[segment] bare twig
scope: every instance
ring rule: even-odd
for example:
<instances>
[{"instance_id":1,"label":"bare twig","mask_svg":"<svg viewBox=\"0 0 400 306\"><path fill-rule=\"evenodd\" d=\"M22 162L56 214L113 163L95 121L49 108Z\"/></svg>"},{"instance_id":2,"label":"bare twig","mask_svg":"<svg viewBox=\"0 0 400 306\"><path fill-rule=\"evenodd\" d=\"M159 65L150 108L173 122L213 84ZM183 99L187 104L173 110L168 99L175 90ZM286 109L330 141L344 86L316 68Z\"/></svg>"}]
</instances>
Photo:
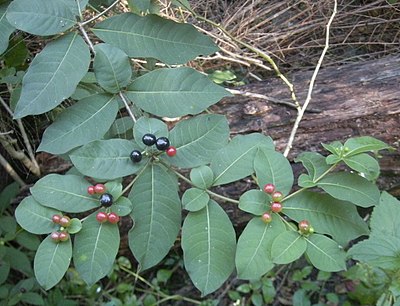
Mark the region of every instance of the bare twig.
<instances>
[{"instance_id":1,"label":"bare twig","mask_svg":"<svg viewBox=\"0 0 400 306\"><path fill-rule=\"evenodd\" d=\"M98 14L91 18L86 21L82 22L81 25L83 26L94 21L95 20L99 18L105 14L109 11L116 5L120 2L120 0L116 0L107 8Z\"/></svg>"},{"instance_id":2,"label":"bare twig","mask_svg":"<svg viewBox=\"0 0 400 306\"><path fill-rule=\"evenodd\" d=\"M119 91L119 95L122 100L129 115L132 119L134 123L136 123L136 119L129 106L129 104L126 98L121 91L120 93Z\"/></svg>"},{"instance_id":3,"label":"bare twig","mask_svg":"<svg viewBox=\"0 0 400 306\"><path fill-rule=\"evenodd\" d=\"M85 40L93 54L95 54L95 51L94 46L89 37L88 34L84 28L82 24L83 23L78 23L78 26L80 30L83 35Z\"/></svg>"},{"instance_id":4,"label":"bare twig","mask_svg":"<svg viewBox=\"0 0 400 306\"><path fill-rule=\"evenodd\" d=\"M287 157L292 147L293 142L300 123L307 108L311 100L311 97L316 79L318 73L322 64L322 62L329 47L330 29L332 23L337 12L337 0L334 0L334 6L333 11L329 20L326 26L326 30L325 45L313 74L310 83L307 96L305 102L299 110L287 144L283 156Z\"/></svg>"},{"instance_id":5,"label":"bare twig","mask_svg":"<svg viewBox=\"0 0 400 306\"><path fill-rule=\"evenodd\" d=\"M22 187L26 186L27 185L16 172L13 168L4 157L3 157L0 152L0 165L2 165L9 175Z\"/></svg>"}]
</instances>

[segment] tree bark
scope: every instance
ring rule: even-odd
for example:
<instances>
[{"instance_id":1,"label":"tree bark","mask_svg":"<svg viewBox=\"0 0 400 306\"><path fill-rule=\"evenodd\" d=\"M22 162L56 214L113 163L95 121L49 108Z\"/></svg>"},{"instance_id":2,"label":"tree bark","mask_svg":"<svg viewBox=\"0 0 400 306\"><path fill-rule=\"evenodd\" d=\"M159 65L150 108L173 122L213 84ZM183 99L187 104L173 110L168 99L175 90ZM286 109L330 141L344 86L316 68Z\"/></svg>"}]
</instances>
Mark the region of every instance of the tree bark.
<instances>
[{"instance_id":1,"label":"tree bark","mask_svg":"<svg viewBox=\"0 0 400 306\"><path fill-rule=\"evenodd\" d=\"M322 69L319 74L314 88L310 105L301 122L292 148L289 155L291 160L303 151L315 151L327 155L320 143L329 143L335 140L344 141L350 137L361 136L372 136L386 142L395 148L396 152L384 152L380 160L381 170L381 176L378 183L383 190L392 190L395 195L400 182L400 156L399 147L400 125L400 57L393 56L370 61ZM258 131L270 136L274 139L278 151L283 152L287 143L297 112L295 108L277 104L277 102L291 102L289 89L279 78L242 87L240 91L262 94L269 97L269 100L238 95L224 100L214 107L215 111L227 115L233 133L243 134ZM290 78L295 87L295 93L300 104L305 100L312 72L295 72ZM295 165L295 170L302 168Z\"/></svg>"}]
</instances>

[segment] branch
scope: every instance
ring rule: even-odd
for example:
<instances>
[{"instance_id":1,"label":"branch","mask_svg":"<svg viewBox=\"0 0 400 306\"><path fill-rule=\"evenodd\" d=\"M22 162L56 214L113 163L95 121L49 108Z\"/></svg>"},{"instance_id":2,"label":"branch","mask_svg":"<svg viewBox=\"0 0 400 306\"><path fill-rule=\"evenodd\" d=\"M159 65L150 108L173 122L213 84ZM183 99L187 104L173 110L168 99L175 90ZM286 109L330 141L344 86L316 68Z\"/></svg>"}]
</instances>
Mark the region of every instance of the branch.
<instances>
[{"instance_id":1,"label":"branch","mask_svg":"<svg viewBox=\"0 0 400 306\"><path fill-rule=\"evenodd\" d=\"M105 14L109 11L117 4L118 4L119 0L117 0L113 3L107 8L103 11L86 21L82 22L81 25L83 26L99 18Z\"/></svg>"},{"instance_id":2,"label":"branch","mask_svg":"<svg viewBox=\"0 0 400 306\"><path fill-rule=\"evenodd\" d=\"M122 100L129 115L133 121L135 123L136 123L136 119L129 106L129 104L126 98L121 91L120 93L119 91L119 96Z\"/></svg>"},{"instance_id":3,"label":"branch","mask_svg":"<svg viewBox=\"0 0 400 306\"><path fill-rule=\"evenodd\" d=\"M337 12L337 0L334 0L334 6L332 14L327 24L326 29L325 45L318 62L311 79L306 99L302 107L299 109L297 117L293 127L286 147L283 156L287 157L292 147L294 140L296 134L300 123L309 104L311 100L311 97L316 79L318 73L322 64L322 62L329 47L330 32L330 28L335 16Z\"/></svg>"},{"instance_id":4,"label":"branch","mask_svg":"<svg viewBox=\"0 0 400 306\"><path fill-rule=\"evenodd\" d=\"M22 187L26 186L27 185L20 177L13 168L4 157L3 157L0 152L0 165L2 165L9 175Z\"/></svg>"}]
</instances>

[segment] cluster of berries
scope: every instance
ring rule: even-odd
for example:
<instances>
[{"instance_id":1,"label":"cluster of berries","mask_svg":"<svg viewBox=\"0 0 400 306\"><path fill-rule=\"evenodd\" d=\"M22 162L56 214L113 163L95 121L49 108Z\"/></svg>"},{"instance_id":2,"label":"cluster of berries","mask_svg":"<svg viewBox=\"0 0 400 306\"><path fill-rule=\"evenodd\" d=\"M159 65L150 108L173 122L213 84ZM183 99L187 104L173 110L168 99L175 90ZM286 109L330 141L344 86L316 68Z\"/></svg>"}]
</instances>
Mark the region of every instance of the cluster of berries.
<instances>
[{"instance_id":1,"label":"cluster of berries","mask_svg":"<svg viewBox=\"0 0 400 306\"><path fill-rule=\"evenodd\" d=\"M69 235L66 229L71 223L71 219L67 216L62 216L57 214L52 216L52 219L53 223L61 225L60 226L60 231L53 232L51 235L52 240L56 242L65 241L69 240Z\"/></svg>"},{"instance_id":2,"label":"cluster of berries","mask_svg":"<svg viewBox=\"0 0 400 306\"><path fill-rule=\"evenodd\" d=\"M113 197L110 193L106 193L106 186L102 184L97 184L93 186L89 186L87 190L90 195L98 194L102 194L101 195L99 199L101 206L108 208L109 207L113 204ZM103 212L99 212L96 216L97 222L98 220L101 224L107 221L113 224L115 224L119 222L120 218L117 214L112 212L110 213Z\"/></svg>"},{"instance_id":3,"label":"cluster of berries","mask_svg":"<svg viewBox=\"0 0 400 306\"><path fill-rule=\"evenodd\" d=\"M156 138L156 136L152 134L145 134L142 138L142 142L147 146L151 146L155 145L157 149L161 151L165 151L168 156L172 157L176 155L176 148L172 146L170 146L170 142L168 138L166 137L162 137ZM140 162L142 159L142 154L143 153L138 150L133 150L130 155L130 159L135 163Z\"/></svg>"},{"instance_id":4,"label":"cluster of berries","mask_svg":"<svg viewBox=\"0 0 400 306\"><path fill-rule=\"evenodd\" d=\"M96 216L96 220L101 223L107 222L107 221L111 223L111 224L115 224L119 222L120 218L117 214L113 212L109 213L103 212L98 212Z\"/></svg>"},{"instance_id":5,"label":"cluster of berries","mask_svg":"<svg viewBox=\"0 0 400 306\"><path fill-rule=\"evenodd\" d=\"M271 195L272 200L271 205L271 211L275 213L277 213L281 212L283 207L281 202L283 198L283 194L279 191L274 190L276 189L274 184L269 183L265 185L263 189L266 193ZM262 220L266 223L270 223L272 220L272 216L270 212L265 212L262 216Z\"/></svg>"}]
</instances>

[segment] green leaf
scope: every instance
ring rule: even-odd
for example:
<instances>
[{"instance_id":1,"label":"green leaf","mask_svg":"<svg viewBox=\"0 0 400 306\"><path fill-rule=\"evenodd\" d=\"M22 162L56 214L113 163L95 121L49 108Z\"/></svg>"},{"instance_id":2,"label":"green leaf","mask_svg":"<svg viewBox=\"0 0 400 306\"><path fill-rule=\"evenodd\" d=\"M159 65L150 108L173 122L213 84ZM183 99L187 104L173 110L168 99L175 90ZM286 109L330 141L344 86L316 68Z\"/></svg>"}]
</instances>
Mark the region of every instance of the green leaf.
<instances>
[{"instance_id":1,"label":"green leaf","mask_svg":"<svg viewBox=\"0 0 400 306\"><path fill-rule=\"evenodd\" d=\"M135 124L134 129L134 137L139 147L144 149L148 148L142 141L142 137L146 134L152 134L156 136L156 138L163 137L168 137L169 133L167 125L162 121L154 118L149 118L144 116L139 118Z\"/></svg>"},{"instance_id":2,"label":"green leaf","mask_svg":"<svg viewBox=\"0 0 400 306\"><path fill-rule=\"evenodd\" d=\"M75 234L79 232L82 228L82 224L80 219L76 218L72 218L70 224L67 229L68 233L71 234Z\"/></svg>"},{"instance_id":3,"label":"green leaf","mask_svg":"<svg viewBox=\"0 0 400 306\"><path fill-rule=\"evenodd\" d=\"M293 295L293 305L300 306L311 306L311 303L310 299L307 295L307 293L305 289L298 289Z\"/></svg>"},{"instance_id":4,"label":"green leaf","mask_svg":"<svg viewBox=\"0 0 400 306\"><path fill-rule=\"evenodd\" d=\"M34 266L35 276L39 284L46 290L48 290L56 285L62 278L68 269L72 255L72 248L71 239L58 243L53 241L50 235L40 244L34 259Z\"/></svg>"},{"instance_id":5,"label":"green leaf","mask_svg":"<svg viewBox=\"0 0 400 306\"><path fill-rule=\"evenodd\" d=\"M138 163L133 163L130 159L130 154L134 149L138 149L136 145L131 141L122 139L112 139L108 140L100 140L89 143L78 149L72 152L69 156L72 162L79 172L85 175L101 179L113 179L133 174L137 172L145 163L145 159Z\"/></svg>"},{"instance_id":6,"label":"green leaf","mask_svg":"<svg viewBox=\"0 0 400 306\"><path fill-rule=\"evenodd\" d=\"M264 147L273 150L274 148L273 142L271 138L258 133L252 133L254 134L240 135L235 137L223 148L216 153L212 161L210 166L214 173L215 180L214 180L213 186L229 183L238 180L247 176L254 172L254 159L259 148Z\"/></svg>"},{"instance_id":7,"label":"green leaf","mask_svg":"<svg viewBox=\"0 0 400 306\"><path fill-rule=\"evenodd\" d=\"M364 178L356 174L343 172L339 173L333 173L326 176L318 182L317 186L321 188L332 196L338 199L351 202L359 206L364 207L368 207L376 205L379 201L380 193L378 187Z\"/></svg>"},{"instance_id":8,"label":"green leaf","mask_svg":"<svg viewBox=\"0 0 400 306\"><path fill-rule=\"evenodd\" d=\"M394 236L378 233L380 234L372 234L369 239L361 241L355 245L348 251L348 255L357 260L368 263L370 265L382 268L382 269L397 270L400 264L400 238Z\"/></svg>"},{"instance_id":9,"label":"green leaf","mask_svg":"<svg viewBox=\"0 0 400 306\"><path fill-rule=\"evenodd\" d=\"M135 79L128 87L126 93L129 99L135 102L136 105L145 111L158 116L172 117L177 117L192 114L198 114L224 97L231 95L228 91L210 81L208 77L191 68L185 67L177 68L162 68L154 70L142 76Z\"/></svg>"},{"instance_id":10,"label":"green leaf","mask_svg":"<svg viewBox=\"0 0 400 306\"><path fill-rule=\"evenodd\" d=\"M320 270L330 272L334 272L344 270L346 269L345 254L343 250L336 242L325 236L317 234L314 234L307 238L307 247L306 254L313 266Z\"/></svg>"},{"instance_id":11,"label":"green leaf","mask_svg":"<svg viewBox=\"0 0 400 306\"><path fill-rule=\"evenodd\" d=\"M8 263L10 264L11 269L13 269L22 273L27 276L32 276L33 274L32 268L31 265L31 261L28 257L26 253L19 250L13 247L9 247L3 246L3 247L5 251L5 255L3 256L3 260Z\"/></svg>"},{"instance_id":12,"label":"green leaf","mask_svg":"<svg viewBox=\"0 0 400 306\"><path fill-rule=\"evenodd\" d=\"M150 164L141 174L137 179L131 190L129 198L133 204L133 209L131 215L135 222L135 226L129 231L129 244L130 248L140 265L140 269L144 270L154 266L162 260L167 254L174 243L179 231L181 222L181 206L177 191L178 186L176 177L172 176L165 168L158 165Z\"/></svg>"},{"instance_id":13,"label":"green leaf","mask_svg":"<svg viewBox=\"0 0 400 306\"><path fill-rule=\"evenodd\" d=\"M355 155L348 157L344 157L343 161L352 169L358 172L364 176L367 180L373 181L377 179L379 175L380 171L380 167L378 161L374 158L367 154L363 153L361 154Z\"/></svg>"},{"instance_id":14,"label":"green leaf","mask_svg":"<svg viewBox=\"0 0 400 306\"><path fill-rule=\"evenodd\" d=\"M285 231L285 226L280 218L273 218L271 223L265 224L258 216L249 222L240 236L238 241L235 260L237 272L240 279L258 279L274 267L271 257L271 248L273 241L281 232Z\"/></svg>"},{"instance_id":15,"label":"green leaf","mask_svg":"<svg viewBox=\"0 0 400 306\"><path fill-rule=\"evenodd\" d=\"M108 134L111 138L112 137L119 135L123 135L127 133L127 131L133 129L134 123L131 117L127 116L126 117L122 117L115 120L113 124L111 126ZM140 117L138 121L142 118L144 117Z\"/></svg>"},{"instance_id":16,"label":"green leaf","mask_svg":"<svg viewBox=\"0 0 400 306\"><path fill-rule=\"evenodd\" d=\"M400 224L398 221L398 216L400 216L400 201L388 193L383 191L380 198L380 203L375 207L371 216L370 225L372 233L395 236L400 238Z\"/></svg>"},{"instance_id":17,"label":"green leaf","mask_svg":"<svg viewBox=\"0 0 400 306\"><path fill-rule=\"evenodd\" d=\"M326 144L322 143L322 146L328 151L334 155L339 156L344 148L342 143L338 141L335 141L329 144Z\"/></svg>"},{"instance_id":18,"label":"green leaf","mask_svg":"<svg viewBox=\"0 0 400 306\"><path fill-rule=\"evenodd\" d=\"M182 202L183 208L189 211L198 211L202 209L206 206L209 201L210 197L206 191L196 188L190 188L185 191L182 197Z\"/></svg>"},{"instance_id":19,"label":"green leaf","mask_svg":"<svg viewBox=\"0 0 400 306\"><path fill-rule=\"evenodd\" d=\"M83 12L89 1L90 0L62 0L70 9L73 13L76 16L80 16L80 12Z\"/></svg>"},{"instance_id":20,"label":"green leaf","mask_svg":"<svg viewBox=\"0 0 400 306\"><path fill-rule=\"evenodd\" d=\"M285 195L289 193L292 187L294 179L292 169L290 164L288 160L280 153L270 149L264 148L259 148L255 156L254 163L254 167L258 182L259 187L262 189L266 184L271 183L275 185L277 190L281 192Z\"/></svg>"},{"instance_id":21,"label":"green leaf","mask_svg":"<svg viewBox=\"0 0 400 306\"><path fill-rule=\"evenodd\" d=\"M113 204L111 207L111 212L113 212L119 215L120 216L125 216L130 214L132 210L133 205L131 201L128 198L124 197L119 197L117 201L113 203Z\"/></svg>"},{"instance_id":22,"label":"green leaf","mask_svg":"<svg viewBox=\"0 0 400 306\"><path fill-rule=\"evenodd\" d=\"M345 155L347 157L356 155L361 153L373 151L377 151L391 148L390 146L383 142L375 138L368 136L363 136L361 137L351 138L346 141L344 145L344 147L348 149L348 153L347 151Z\"/></svg>"},{"instance_id":23,"label":"green leaf","mask_svg":"<svg viewBox=\"0 0 400 306\"><path fill-rule=\"evenodd\" d=\"M193 283L201 292L203 296L215 291L223 284L234 270L234 260L236 244L235 232L231 222L223 209L215 202L215 201L211 200L202 210L195 212L190 212L185 219L182 229L182 247L184 254L184 259L185 267Z\"/></svg>"},{"instance_id":24,"label":"green leaf","mask_svg":"<svg viewBox=\"0 0 400 306\"><path fill-rule=\"evenodd\" d=\"M316 185L310 177L309 175L305 174L301 174L298 179L298 185L299 187L308 188L315 187Z\"/></svg>"},{"instance_id":25,"label":"green leaf","mask_svg":"<svg viewBox=\"0 0 400 306\"><path fill-rule=\"evenodd\" d=\"M112 269L119 248L120 240L120 236L118 226L117 224L112 224L108 222L104 223L99 223L96 219L96 215L98 211L97 211L92 214L83 222L81 231L75 235L73 255L75 268L84 281L90 286L108 274Z\"/></svg>"},{"instance_id":26,"label":"green leaf","mask_svg":"<svg viewBox=\"0 0 400 306\"><path fill-rule=\"evenodd\" d=\"M132 70L129 58L125 52L114 46L103 43L95 45L96 55L94 59L93 67L98 83L107 91L113 93L117 93L128 84L132 76Z\"/></svg>"},{"instance_id":27,"label":"green leaf","mask_svg":"<svg viewBox=\"0 0 400 306\"><path fill-rule=\"evenodd\" d=\"M64 100L73 94L79 82L86 73L88 69L90 61L90 55L89 48L81 37L76 33L70 33L51 42L34 58L23 79L21 96L15 110L14 118L20 118L29 115L40 114L50 110L57 106Z\"/></svg>"},{"instance_id":28,"label":"green leaf","mask_svg":"<svg viewBox=\"0 0 400 306\"><path fill-rule=\"evenodd\" d=\"M175 146L177 150L177 154L173 157L168 157L167 161L180 168L195 167L209 163L219 150L227 143L229 135L229 127L226 117L221 115L200 115L189 119L180 121L170 133L170 139L171 145Z\"/></svg>"},{"instance_id":29,"label":"green leaf","mask_svg":"<svg viewBox=\"0 0 400 306\"><path fill-rule=\"evenodd\" d=\"M103 94L88 97L78 102L70 107L59 115L53 124L48 127L43 134L41 144L36 151L44 151L55 154L63 154L77 147L99 139L105 134L112 124L118 111L118 102L114 97Z\"/></svg>"},{"instance_id":30,"label":"green leaf","mask_svg":"<svg viewBox=\"0 0 400 306\"><path fill-rule=\"evenodd\" d=\"M69 175L49 174L39 180L30 190L35 200L45 206L57 209L61 211L73 213L86 211L97 207L100 205L97 199L87 194L87 187L91 185L86 180L79 176L73 175Z\"/></svg>"},{"instance_id":31,"label":"green leaf","mask_svg":"<svg viewBox=\"0 0 400 306\"><path fill-rule=\"evenodd\" d=\"M31 34L45 36L52 35L64 32L76 24L76 20L74 14L68 6L62 1L32 0L14 0L9 6L7 12L7 20L18 29Z\"/></svg>"},{"instance_id":32,"label":"green leaf","mask_svg":"<svg viewBox=\"0 0 400 306\"><path fill-rule=\"evenodd\" d=\"M9 46L7 50L3 54L3 58L5 66L11 67L15 67L18 69L25 69L26 61L30 56L30 52L27 47L24 35L20 32L13 36L9 42ZM21 86L20 84L22 80L24 73L23 71L19 71L9 79L9 83L13 83L14 85L12 93L12 99L19 99L19 97ZM14 108L14 100L12 103L10 100L10 105L13 110ZM18 97L14 96L18 94ZM15 93L16 88L17 92Z\"/></svg>"},{"instance_id":33,"label":"green leaf","mask_svg":"<svg viewBox=\"0 0 400 306\"><path fill-rule=\"evenodd\" d=\"M41 295L37 293L33 292L26 292L21 295L21 301L27 303L31 305L45 305L45 303Z\"/></svg>"},{"instance_id":34,"label":"green leaf","mask_svg":"<svg viewBox=\"0 0 400 306\"><path fill-rule=\"evenodd\" d=\"M302 220L308 220L316 232L330 235L337 241L344 246L351 240L363 235L368 235L369 231L366 223L359 215L356 208L352 203L338 200L330 196L331 195L307 191L303 191L283 202L283 212L292 219L298 222Z\"/></svg>"},{"instance_id":35,"label":"green leaf","mask_svg":"<svg viewBox=\"0 0 400 306\"><path fill-rule=\"evenodd\" d=\"M10 35L14 32L15 28L8 22L6 18L7 4L0 4L0 54L1 54L6 51L9 43L9 39Z\"/></svg>"},{"instance_id":36,"label":"green leaf","mask_svg":"<svg viewBox=\"0 0 400 306\"><path fill-rule=\"evenodd\" d=\"M218 49L209 37L199 33L192 25L177 23L160 17L155 15L140 16L130 13L125 13L108 18L104 21L99 23L91 30L102 40L123 50L131 57L149 57L158 59L167 64L183 64L190 60L194 59L199 55L208 55L214 53Z\"/></svg>"},{"instance_id":37,"label":"green leaf","mask_svg":"<svg viewBox=\"0 0 400 306\"><path fill-rule=\"evenodd\" d=\"M194 185L200 188L207 188L211 186L212 186L213 180L214 180L213 173L210 167L204 165L192 169L190 173L190 178Z\"/></svg>"},{"instance_id":38,"label":"green leaf","mask_svg":"<svg viewBox=\"0 0 400 306\"><path fill-rule=\"evenodd\" d=\"M306 250L307 246L307 242L305 240L298 232L289 230L291 231L285 231L275 238L272 244L271 252L271 256L274 263L279 264L287 264L292 262L296 260L301 257Z\"/></svg>"},{"instance_id":39,"label":"green leaf","mask_svg":"<svg viewBox=\"0 0 400 306\"><path fill-rule=\"evenodd\" d=\"M13 198L17 196L19 192L20 188L19 184L18 184L15 182L14 182L5 187L2 191L1 189L0 198L0 215L2 215L4 210L8 208Z\"/></svg>"},{"instance_id":40,"label":"green leaf","mask_svg":"<svg viewBox=\"0 0 400 306\"><path fill-rule=\"evenodd\" d=\"M314 152L304 152L299 155L295 160L296 163L301 162L306 169L309 175L310 180L314 182L316 182L319 177L323 174L330 168L327 164L325 160L325 157L318 153Z\"/></svg>"},{"instance_id":41,"label":"green leaf","mask_svg":"<svg viewBox=\"0 0 400 306\"><path fill-rule=\"evenodd\" d=\"M28 196L23 199L16 209L15 213L15 217L18 223L22 228L31 233L36 234L47 234L58 229L58 225L54 224L52 220L52 216L56 214L61 214L59 210L57 210L43 206L38 202L31 196Z\"/></svg>"},{"instance_id":42,"label":"green leaf","mask_svg":"<svg viewBox=\"0 0 400 306\"><path fill-rule=\"evenodd\" d=\"M267 211L270 210L270 202L271 200L269 196L264 192L260 190L258 190L252 189L254 190L249 190L242 194L239 199L239 208L243 211L256 215L260 216Z\"/></svg>"},{"instance_id":43,"label":"green leaf","mask_svg":"<svg viewBox=\"0 0 400 306\"><path fill-rule=\"evenodd\" d=\"M10 265L9 263L0 261L0 285L4 283L8 278L10 270Z\"/></svg>"},{"instance_id":44,"label":"green leaf","mask_svg":"<svg viewBox=\"0 0 400 306\"><path fill-rule=\"evenodd\" d=\"M41 242L41 239L40 241L39 236L26 231L19 231L16 237L16 242L21 246L28 250L35 251L37 250Z\"/></svg>"}]
</instances>

